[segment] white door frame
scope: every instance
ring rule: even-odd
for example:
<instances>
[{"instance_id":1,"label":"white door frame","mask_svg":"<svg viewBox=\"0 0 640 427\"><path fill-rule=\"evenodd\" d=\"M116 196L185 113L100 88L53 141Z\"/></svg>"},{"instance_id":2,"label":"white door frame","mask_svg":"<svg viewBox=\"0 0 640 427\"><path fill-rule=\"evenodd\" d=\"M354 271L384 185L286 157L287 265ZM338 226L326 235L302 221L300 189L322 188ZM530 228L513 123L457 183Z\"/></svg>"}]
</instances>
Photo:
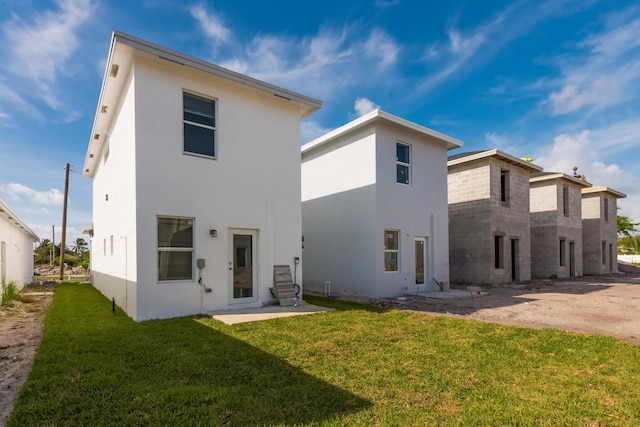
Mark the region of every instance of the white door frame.
<instances>
[{"instance_id":1,"label":"white door frame","mask_svg":"<svg viewBox=\"0 0 640 427\"><path fill-rule=\"evenodd\" d=\"M416 286L418 291L423 291L428 290L430 286L431 278L429 250L429 238L425 236L414 236L414 258L415 260L416 242L422 241L423 245L423 277L424 279L422 284L417 284L417 266L414 260L414 286Z\"/></svg>"},{"instance_id":2,"label":"white door frame","mask_svg":"<svg viewBox=\"0 0 640 427\"><path fill-rule=\"evenodd\" d=\"M258 253L258 230L252 229L229 228L228 231L228 280L229 304L237 304L254 302L258 300L258 270L259 266ZM234 273L237 266L236 253L234 249L234 236L238 235L251 236L251 269L252 291L250 297L234 297Z\"/></svg>"}]
</instances>

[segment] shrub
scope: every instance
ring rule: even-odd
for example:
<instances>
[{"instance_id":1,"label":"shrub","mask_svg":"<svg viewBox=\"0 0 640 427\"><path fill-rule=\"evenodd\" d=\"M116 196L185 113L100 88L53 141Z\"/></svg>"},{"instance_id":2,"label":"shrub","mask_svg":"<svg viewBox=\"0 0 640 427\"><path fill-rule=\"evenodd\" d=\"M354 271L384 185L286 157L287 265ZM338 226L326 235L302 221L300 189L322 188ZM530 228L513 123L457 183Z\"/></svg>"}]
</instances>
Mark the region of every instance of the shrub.
<instances>
[{"instance_id":1,"label":"shrub","mask_svg":"<svg viewBox=\"0 0 640 427\"><path fill-rule=\"evenodd\" d=\"M1 305L9 305L13 300L17 299L18 295L19 295L18 284L16 281L11 281L6 284L3 280L2 285L2 290Z\"/></svg>"}]
</instances>

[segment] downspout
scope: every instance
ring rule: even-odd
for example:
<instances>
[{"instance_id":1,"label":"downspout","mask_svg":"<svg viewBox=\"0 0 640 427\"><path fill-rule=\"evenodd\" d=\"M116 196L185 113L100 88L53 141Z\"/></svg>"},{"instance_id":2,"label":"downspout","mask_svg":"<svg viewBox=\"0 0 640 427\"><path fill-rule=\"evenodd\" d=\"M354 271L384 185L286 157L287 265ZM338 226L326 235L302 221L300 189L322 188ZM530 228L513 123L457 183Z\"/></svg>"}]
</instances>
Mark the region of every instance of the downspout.
<instances>
[{"instance_id":1,"label":"downspout","mask_svg":"<svg viewBox=\"0 0 640 427\"><path fill-rule=\"evenodd\" d=\"M435 217L435 213L431 212L431 236L432 234L431 244L432 248L428 248L430 249L429 253L433 255L426 261L431 264L431 258L433 261L433 278L437 278L437 273L436 268L437 264L435 260L437 259L436 254L436 236Z\"/></svg>"}]
</instances>

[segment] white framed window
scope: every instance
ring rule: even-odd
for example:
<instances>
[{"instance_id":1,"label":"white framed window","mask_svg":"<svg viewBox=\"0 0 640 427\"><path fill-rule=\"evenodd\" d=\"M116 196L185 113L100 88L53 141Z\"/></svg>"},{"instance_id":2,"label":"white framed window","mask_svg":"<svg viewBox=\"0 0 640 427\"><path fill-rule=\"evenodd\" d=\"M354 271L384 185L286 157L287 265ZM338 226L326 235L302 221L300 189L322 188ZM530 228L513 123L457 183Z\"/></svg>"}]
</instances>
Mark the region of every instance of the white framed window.
<instances>
[{"instance_id":1,"label":"white framed window","mask_svg":"<svg viewBox=\"0 0 640 427\"><path fill-rule=\"evenodd\" d=\"M399 265L399 230L390 230L386 229L384 232L384 264L385 272L397 272Z\"/></svg>"},{"instance_id":2,"label":"white framed window","mask_svg":"<svg viewBox=\"0 0 640 427\"><path fill-rule=\"evenodd\" d=\"M396 166L397 182L403 184L410 185L410 175L411 153L411 149L410 145L398 142L396 144Z\"/></svg>"},{"instance_id":3,"label":"white framed window","mask_svg":"<svg viewBox=\"0 0 640 427\"><path fill-rule=\"evenodd\" d=\"M214 158L216 157L216 101L189 93L183 91L183 125L184 129L183 142L183 149L184 153L192 154Z\"/></svg>"},{"instance_id":4,"label":"white framed window","mask_svg":"<svg viewBox=\"0 0 640 427\"><path fill-rule=\"evenodd\" d=\"M157 232L158 246L157 250L158 258L158 281L165 281L192 280L193 276L193 218L169 217L157 217Z\"/></svg>"}]
</instances>

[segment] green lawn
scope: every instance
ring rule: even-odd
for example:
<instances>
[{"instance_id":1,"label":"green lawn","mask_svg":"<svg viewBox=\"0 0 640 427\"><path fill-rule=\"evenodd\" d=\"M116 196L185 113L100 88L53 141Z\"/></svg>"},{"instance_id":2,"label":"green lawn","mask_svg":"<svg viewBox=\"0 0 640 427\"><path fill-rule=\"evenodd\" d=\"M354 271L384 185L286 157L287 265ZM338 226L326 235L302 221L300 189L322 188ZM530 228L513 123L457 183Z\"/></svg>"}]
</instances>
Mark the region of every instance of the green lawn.
<instances>
[{"instance_id":1,"label":"green lawn","mask_svg":"<svg viewBox=\"0 0 640 427\"><path fill-rule=\"evenodd\" d=\"M333 306L339 311L229 326L207 318L183 318L136 323L119 311L111 313L111 303L89 285L59 284L47 318L45 334L28 381L22 389L7 426L50 425L176 425L339 425L343 426L512 425L640 426L640 348L609 337L580 335L554 330L534 330L399 311L385 311L362 305L307 297L308 302Z\"/></svg>"}]
</instances>

